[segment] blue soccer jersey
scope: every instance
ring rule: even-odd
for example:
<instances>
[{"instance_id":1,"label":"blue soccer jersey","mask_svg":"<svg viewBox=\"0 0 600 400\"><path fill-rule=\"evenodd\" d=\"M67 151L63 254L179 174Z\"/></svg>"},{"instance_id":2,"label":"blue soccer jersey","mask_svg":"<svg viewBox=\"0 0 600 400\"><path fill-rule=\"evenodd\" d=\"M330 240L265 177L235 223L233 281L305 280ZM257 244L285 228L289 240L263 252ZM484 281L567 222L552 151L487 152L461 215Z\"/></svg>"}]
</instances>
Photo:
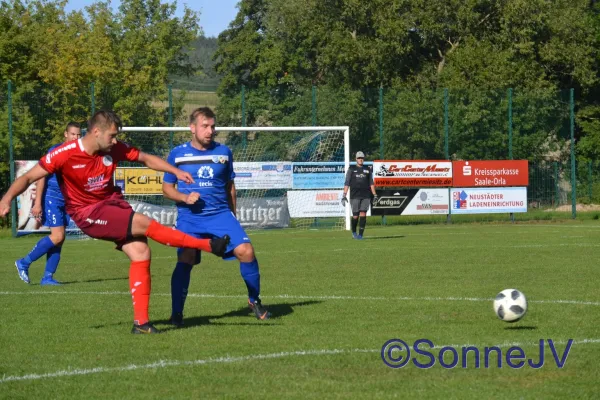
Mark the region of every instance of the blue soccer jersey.
<instances>
[{"instance_id":1,"label":"blue soccer jersey","mask_svg":"<svg viewBox=\"0 0 600 400\"><path fill-rule=\"evenodd\" d=\"M188 142L173 149L166 160L172 165L191 174L195 182L190 184L177 180L175 175L165 172L164 179L165 183L177 184L178 191L187 194L198 191L200 198L193 206L183 203L177 203L178 213L178 220L184 219L189 223L193 223L194 219L215 215L230 210L228 199L227 188L228 183L234 180L235 176L233 169L233 157L230 149L226 146L215 142L212 148L205 150L199 150L195 148Z\"/></svg>"},{"instance_id":2,"label":"blue soccer jersey","mask_svg":"<svg viewBox=\"0 0 600 400\"><path fill-rule=\"evenodd\" d=\"M52 201L56 205L60 206L64 206L64 198L60 189L56 174L52 174L46 177L46 182L43 195L44 202ZM51 147L47 153L49 153L55 148L63 144L64 143L60 143Z\"/></svg>"}]
</instances>

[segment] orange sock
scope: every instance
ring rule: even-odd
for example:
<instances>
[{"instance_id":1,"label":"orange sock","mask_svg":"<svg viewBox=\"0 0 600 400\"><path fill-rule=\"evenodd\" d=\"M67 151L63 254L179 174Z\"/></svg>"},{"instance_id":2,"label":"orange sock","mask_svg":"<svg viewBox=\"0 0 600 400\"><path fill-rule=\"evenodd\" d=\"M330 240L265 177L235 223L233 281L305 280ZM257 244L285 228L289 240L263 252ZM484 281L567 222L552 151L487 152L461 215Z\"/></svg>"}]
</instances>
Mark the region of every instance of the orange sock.
<instances>
[{"instance_id":1,"label":"orange sock","mask_svg":"<svg viewBox=\"0 0 600 400\"><path fill-rule=\"evenodd\" d=\"M181 248L192 248L204 251L211 252L210 239L198 239L184 233L175 229L168 228L153 220L152 220L145 234L145 236L149 237L158 242L169 246Z\"/></svg>"},{"instance_id":2,"label":"orange sock","mask_svg":"<svg viewBox=\"0 0 600 400\"><path fill-rule=\"evenodd\" d=\"M132 297L134 313L134 323L138 325L143 325L149 321L148 313L151 288L150 260L146 260L144 261L131 261L130 266L129 278L130 284L130 290Z\"/></svg>"}]
</instances>

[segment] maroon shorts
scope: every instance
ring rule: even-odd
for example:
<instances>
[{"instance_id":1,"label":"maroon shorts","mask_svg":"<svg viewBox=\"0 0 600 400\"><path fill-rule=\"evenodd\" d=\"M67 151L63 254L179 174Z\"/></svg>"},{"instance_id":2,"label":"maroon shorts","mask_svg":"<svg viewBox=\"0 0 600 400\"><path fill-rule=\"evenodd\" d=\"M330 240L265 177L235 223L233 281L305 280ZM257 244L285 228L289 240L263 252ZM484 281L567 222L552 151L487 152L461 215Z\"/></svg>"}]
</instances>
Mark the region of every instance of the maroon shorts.
<instances>
[{"instance_id":1,"label":"maroon shorts","mask_svg":"<svg viewBox=\"0 0 600 400\"><path fill-rule=\"evenodd\" d=\"M130 204L123 199L120 195L114 195L97 203L76 211L71 216L76 225L87 235L93 238L103 240L115 242L118 249L125 243L132 239L131 232L132 221L135 213Z\"/></svg>"}]
</instances>

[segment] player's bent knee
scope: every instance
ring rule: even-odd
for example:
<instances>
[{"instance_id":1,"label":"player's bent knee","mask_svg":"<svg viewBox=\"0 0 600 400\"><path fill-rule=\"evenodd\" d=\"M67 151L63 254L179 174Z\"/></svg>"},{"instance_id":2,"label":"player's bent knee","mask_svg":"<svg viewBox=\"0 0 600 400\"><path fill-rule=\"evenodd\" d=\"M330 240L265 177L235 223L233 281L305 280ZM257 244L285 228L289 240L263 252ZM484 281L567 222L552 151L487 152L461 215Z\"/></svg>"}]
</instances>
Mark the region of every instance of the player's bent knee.
<instances>
[{"instance_id":1,"label":"player's bent knee","mask_svg":"<svg viewBox=\"0 0 600 400\"><path fill-rule=\"evenodd\" d=\"M131 227L131 233L133 237L137 237L144 236L149 227L152 220L147 216L136 212L133 217Z\"/></svg>"},{"instance_id":2,"label":"player's bent knee","mask_svg":"<svg viewBox=\"0 0 600 400\"><path fill-rule=\"evenodd\" d=\"M122 245L121 250L128 256L131 261L143 261L151 259L151 252L150 248L145 240L132 240Z\"/></svg>"},{"instance_id":3,"label":"player's bent knee","mask_svg":"<svg viewBox=\"0 0 600 400\"><path fill-rule=\"evenodd\" d=\"M249 243L243 243L235 248L234 250L234 254L239 261L244 262L252 262L255 258L255 256L253 246Z\"/></svg>"},{"instance_id":4,"label":"player's bent knee","mask_svg":"<svg viewBox=\"0 0 600 400\"><path fill-rule=\"evenodd\" d=\"M59 246L62 245L65 239L65 228L63 227L57 227L55 228L51 228L50 239L55 246Z\"/></svg>"},{"instance_id":5,"label":"player's bent knee","mask_svg":"<svg viewBox=\"0 0 600 400\"><path fill-rule=\"evenodd\" d=\"M180 251L178 255L178 262L184 263L186 264L193 265L197 263L196 256L197 250L195 249L185 248Z\"/></svg>"}]
</instances>

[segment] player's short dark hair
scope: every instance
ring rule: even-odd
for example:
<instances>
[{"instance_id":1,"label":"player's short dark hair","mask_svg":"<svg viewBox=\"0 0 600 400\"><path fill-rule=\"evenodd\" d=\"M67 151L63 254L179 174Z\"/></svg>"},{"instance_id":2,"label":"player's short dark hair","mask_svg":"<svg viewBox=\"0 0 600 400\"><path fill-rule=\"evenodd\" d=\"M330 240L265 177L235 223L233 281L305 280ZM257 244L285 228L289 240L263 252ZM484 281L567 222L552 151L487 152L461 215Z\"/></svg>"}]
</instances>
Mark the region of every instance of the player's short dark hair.
<instances>
[{"instance_id":1,"label":"player's short dark hair","mask_svg":"<svg viewBox=\"0 0 600 400\"><path fill-rule=\"evenodd\" d=\"M81 129L81 124L77 122L71 121L66 126L65 131L67 131L72 127L79 129Z\"/></svg>"},{"instance_id":2,"label":"player's short dark hair","mask_svg":"<svg viewBox=\"0 0 600 400\"><path fill-rule=\"evenodd\" d=\"M190 124L193 124L196 120L199 115L201 115L205 117L206 118L213 118L213 120L216 116L214 112L211 108L207 107L202 107L195 109L190 115Z\"/></svg>"},{"instance_id":3,"label":"player's short dark hair","mask_svg":"<svg viewBox=\"0 0 600 400\"><path fill-rule=\"evenodd\" d=\"M93 115L88 122L88 132L97 127L98 127L104 130L109 128L113 125L115 125L119 131L122 129L122 122L120 118L114 111L110 110L100 110Z\"/></svg>"}]
</instances>

